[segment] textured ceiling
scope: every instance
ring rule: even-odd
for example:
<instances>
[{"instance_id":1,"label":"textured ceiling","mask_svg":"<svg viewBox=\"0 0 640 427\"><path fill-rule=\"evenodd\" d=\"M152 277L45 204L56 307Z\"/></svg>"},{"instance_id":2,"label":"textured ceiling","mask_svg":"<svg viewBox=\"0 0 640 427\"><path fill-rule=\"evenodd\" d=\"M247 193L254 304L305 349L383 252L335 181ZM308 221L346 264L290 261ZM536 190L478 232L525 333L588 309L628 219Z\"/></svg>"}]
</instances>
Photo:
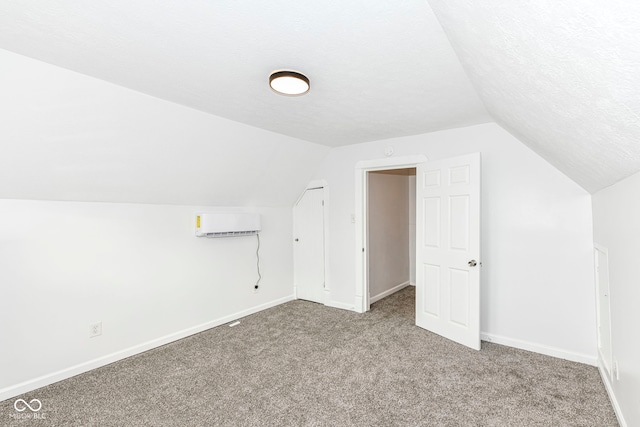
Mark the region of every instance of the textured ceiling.
<instances>
[{"instance_id":1,"label":"textured ceiling","mask_svg":"<svg viewBox=\"0 0 640 427\"><path fill-rule=\"evenodd\" d=\"M3 0L0 4L0 48L5 49L221 117L312 142L335 146L421 133L495 120L587 190L594 192L640 170L640 3L629 0L597 1L593 0L535 1L410 0L399 2L362 0L311 2L289 0L232 2L228 0L208 2L196 0L155 2L150 0L95 2L75 0ZM310 76L312 88L307 95L296 98L277 96L267 86L269 72L283 68L294 68Z\"/></svg>"},{"instance_id":2,"label":"textured ceiling","mask_svg":"<svg viewBox=\"0 0 640 427\"><path fill-rule=\"evenodd\" d=\"M422 0L391 2L383 0L332 0L317 2L290 0L205 1L195 0L158 2L150 0L125 1L47 0L3 0L0 4L0 48L11 51L222 117L309 141L333 146L414 134L491 121L428 4ZM275 95L266 82L271 71L289 67L304 72L311 80L312 90L303 97L291 98Z\"/></svg>"},{"instance_id":3,"label":"textured ceiling","mask_svg":"<svg viewBox=\"0 0 640 427\"><path fill-rule=\"evenodd\" d=\"M612 0L516 1L430 0L431 5L486 107L495 120L587 190L593 192L612 184L640 170L640 2Z\"/></svg>"}]
</instances>

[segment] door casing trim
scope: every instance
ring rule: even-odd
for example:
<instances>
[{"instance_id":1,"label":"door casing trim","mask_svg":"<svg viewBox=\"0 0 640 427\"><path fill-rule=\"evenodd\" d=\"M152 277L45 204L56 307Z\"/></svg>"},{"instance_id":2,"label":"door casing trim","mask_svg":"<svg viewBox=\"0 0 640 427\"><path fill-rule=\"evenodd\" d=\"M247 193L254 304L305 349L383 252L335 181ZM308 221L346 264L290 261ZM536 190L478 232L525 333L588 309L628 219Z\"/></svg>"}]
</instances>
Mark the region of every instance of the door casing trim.
<instances>
[{"instance_id":1,"label":"door casing trim","mask_svg":"<svg viewBox=\"0 0 640 427\"><path fill-rule=\"evenodd\" d=\"M368 277L365 248L367 248L367 194L368 190L367 179L367 173L371 171L375 171L401 169L417 167L419 164L426 163L429 159L425 155L419 154L409 156L382 158L356 162L355 171L355 266L356 271L355 280L355 291L354 312L363 313L370 309L370 304L368 284Z\"/></svg>"}]
</instances>

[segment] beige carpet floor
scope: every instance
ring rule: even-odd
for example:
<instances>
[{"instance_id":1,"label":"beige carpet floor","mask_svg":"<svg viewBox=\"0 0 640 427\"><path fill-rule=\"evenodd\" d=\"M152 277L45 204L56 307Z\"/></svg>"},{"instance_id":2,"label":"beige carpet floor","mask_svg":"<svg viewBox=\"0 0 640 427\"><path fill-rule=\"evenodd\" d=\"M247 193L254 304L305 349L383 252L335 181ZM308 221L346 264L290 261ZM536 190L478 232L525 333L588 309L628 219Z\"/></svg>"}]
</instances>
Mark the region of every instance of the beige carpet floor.
<instances>
[{"instance_id":1,"label":"beige carpet floor","mask_svg":"<svg viewBox=\"0 0 640 427\"><path fill-rule=\"evenodd\" d=\"M303 301L295 301L246 317L235 327L221 326L136 356L20 396L27 401L36 398L42 402L41 419L16 419L13 398L0 403L0 425L57 426L452 426L588 426L601 427L618 426L597 368L485 342L480 352L473 351L414 326L414 289L410 287L372 305L370 313L358 314Z\"/></svg>"}]
</instances>

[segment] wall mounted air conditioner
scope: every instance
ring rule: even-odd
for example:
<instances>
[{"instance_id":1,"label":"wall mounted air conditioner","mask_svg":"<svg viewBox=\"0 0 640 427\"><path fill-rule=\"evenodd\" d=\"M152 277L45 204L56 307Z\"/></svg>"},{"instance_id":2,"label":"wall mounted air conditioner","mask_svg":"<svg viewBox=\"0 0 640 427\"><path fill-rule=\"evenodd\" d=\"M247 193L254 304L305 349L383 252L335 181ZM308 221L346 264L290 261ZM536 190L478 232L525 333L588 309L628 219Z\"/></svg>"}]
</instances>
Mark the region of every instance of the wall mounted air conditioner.
<instances>
[{"instance_id":1,"label":"wall mounted air conditioner","mask_svg":"<svg viewBox=\"0 0 640 427\"><path fill-rule=\"evenodd\" d=\"M260 215L256 213L234 212L220 212L218 213L200 213L196 215L196 231L195 235L198 237L223 237L246 236L256 235L261 229Z\"/></svg>"}]
</instances>

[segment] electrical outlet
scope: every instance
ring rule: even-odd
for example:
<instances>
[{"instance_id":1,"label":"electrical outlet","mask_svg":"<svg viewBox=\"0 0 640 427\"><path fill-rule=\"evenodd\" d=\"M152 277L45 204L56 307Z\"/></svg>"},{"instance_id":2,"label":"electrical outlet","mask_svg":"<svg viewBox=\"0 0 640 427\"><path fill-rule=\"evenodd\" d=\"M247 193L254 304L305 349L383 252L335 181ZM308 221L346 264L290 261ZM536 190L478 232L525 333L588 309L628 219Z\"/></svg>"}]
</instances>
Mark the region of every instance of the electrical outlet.
<instances>
[{"instance_id":1,"label":"electrical outlet","mask_svg":"<svg viewBox=\"0 0 640 427\"><path fill-rule=\"evenodd\" d=\"M102 321L89 325L89 338L100 336L102 333Z\"/></svg>"}]
</instances>

